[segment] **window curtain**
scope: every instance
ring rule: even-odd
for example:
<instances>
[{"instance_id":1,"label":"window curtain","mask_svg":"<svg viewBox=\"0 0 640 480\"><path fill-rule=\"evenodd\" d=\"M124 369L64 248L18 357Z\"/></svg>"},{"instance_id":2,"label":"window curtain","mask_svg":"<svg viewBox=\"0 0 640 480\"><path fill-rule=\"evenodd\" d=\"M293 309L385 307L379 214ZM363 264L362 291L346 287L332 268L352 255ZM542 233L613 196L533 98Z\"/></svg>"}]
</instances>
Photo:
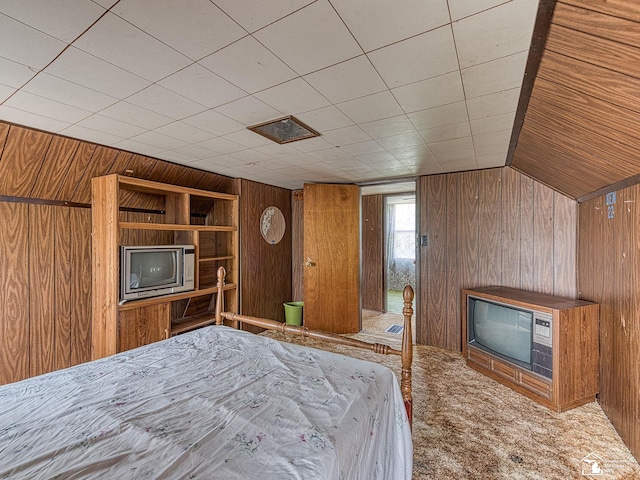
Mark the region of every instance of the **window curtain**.
<instances>
[{"instance_id":1,"label":"window curtain","mask_svg":"<svg viewBox=\"0 0 640 480\"><path fill-rule=\"evenodd\" d=\"M386 278L387 284L386 288L389 290L402 290L406 284L415 285L415 263L413 259L399 258L395 258L395 228L396 208L396 204L386 204L386 211L387 218L386 225Z\"/></svg>"}]
</instances>

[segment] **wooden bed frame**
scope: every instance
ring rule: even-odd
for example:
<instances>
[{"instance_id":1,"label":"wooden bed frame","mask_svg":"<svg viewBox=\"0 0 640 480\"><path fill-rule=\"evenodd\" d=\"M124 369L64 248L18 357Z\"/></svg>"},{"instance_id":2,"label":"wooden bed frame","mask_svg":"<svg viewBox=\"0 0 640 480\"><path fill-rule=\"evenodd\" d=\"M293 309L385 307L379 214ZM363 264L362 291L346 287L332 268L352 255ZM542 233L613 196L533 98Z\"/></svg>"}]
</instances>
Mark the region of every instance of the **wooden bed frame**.
<instances>
[{"instance_id":1,"label":"wooden bed frame","mask_svg":"<svg viewBox=\"0 0 640 480\"><path fill-rule=\"evenodd\" d=\"M239 328L239 322L245 323L269 330L276 330L283 333L312 338L333 343L367 349L379 354L392 355L399 355L401 359L401 391L410 426L412 422L412 396L411 373L413 342L411 320L414 312L412 305L414 297L414 291L410 285L405 286L403 293L404 306L403 310L404 326L402 337L402 349L398 350L379 343L370 343L331 333L317 330L311 330L303 326L296 326L269 319L247 316L224 311L224 298L223 289L225 282L226 271L224 267L220 267L217 272L217 290L215 316L217 325L222 325L224 319L231 321L234 328Z\"/></svg>"}]
</instances>

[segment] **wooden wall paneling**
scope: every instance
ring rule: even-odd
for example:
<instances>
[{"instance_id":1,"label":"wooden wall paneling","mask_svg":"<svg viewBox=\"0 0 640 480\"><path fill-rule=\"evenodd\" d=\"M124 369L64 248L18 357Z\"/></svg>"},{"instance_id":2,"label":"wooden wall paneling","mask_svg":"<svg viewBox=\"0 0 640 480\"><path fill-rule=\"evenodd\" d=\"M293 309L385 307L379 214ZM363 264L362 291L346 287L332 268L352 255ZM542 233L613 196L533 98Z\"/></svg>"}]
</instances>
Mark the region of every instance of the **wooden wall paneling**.
<instances>
[{"instance_id":1,"label":"wooden wall paneling","mask_svg":"<svg viewBox=\"0 0 640 480\"><path fill-rule=\"evenodd\" d=\"M29 376L29 269L28 257L29 249L28 234L29 230L28 215L28 206L24 204L0 202L0 216L3 220L3 224L0 230L0 385L21 380Z\"/></svg>"},{"instance_id":2,"label":"wooden wall paneling","mask_svg":"<svg viewBox=\"0 0 640 480\"><path fill-rule=\"evenodd\" d=\"M567 3L579 7L587 8L596 12L622 18L633 20L636 22L640 22L640 11L637 2L633 0L562 0L563 3Z\"/></svg>"},{"instance_id":3,"label":"wooden wall paneling","mask_svg":"<svg viewBox=\"0 0 640 480\"><path fill-rule=\"evenodd\" d=\"M71 366L71 280L72 276L71 263L71 252L70 208L66 207L54 207L55 238L54 281L55 315L55 369L65 368Z\"/></svg>"},{"instance_id":4,"label":"wooden wall paneling","mask_svg":"<svg viewBox=\"0 0 640 480\"><path fill-rule=\"evenodd\" d=\"M121 151L111 148L102 146L98 146L95 151L81 178L78 182L70 200L79 203L83 203L87 204L91 203L91 182L92 178L107 174L120 155ZM121 152L124 154L127 152Z\"/></svg>"},{"instance_id":5,"label":"wooden wall paneling","mask_svg":"<svg viewBox=\"0 0 640 480\"><path fill-rule=\"evenodd\" d=\"M91 243L91 210L87 208L70 208L71 269L71 364L74 365L91 360Z\"/></svg>"},{"instance_id":6,"label":"wooden wall paneling","mask_svg":"<svg viewBox=\"0 0 640 480\"><path fill-rule=\"evenodd\" d=\"M38 131L11 125L0 163L0 195L8 196L27 197L31 191L52 139L53 135Z\"/></svg>"},{"instance_id":7,"label":"wooden wall paneling","mask_svg":"<svg viewBox=\"0 0 640 480\"><path fill-rule=\"evenodd\" d=\"M533 289L538 292L553 294L554 287L553 280L553 204L554 195L552 190L538 183L534 183L534 236L535 240L534 247L534 274Z\"/></svg>"},{"instance_id":8,"label":"wooden wall paneling","mask_svg":"<svg viewBox=\"0 0 640 480\"><path fill-rule=\"evenodd\" d=\"M5 146L8 135L10 129L10 125L2 122L0 122L0 159L1 159Z\"/></svg>"},{"instance_id":9,"label":"wooden wall paneling","mask_svg":"<svg viewBox=\"0 0 640 480\"><path fill-rule=\"evenodd\" d=\"M427 268L425 281L426 289L426 298L424 303L426 307L422 316L425 328L425 340L429 345L447 348L447 335L448 313L445 305L447 281L446 283L447 265L447 212L448 208L447 195L447 175L435 175L426 178L426 196L424 204L428 213L426 218L428 231L432 232L429 236L426 251Z\"/></svg>"},{"instance_id":10,"label":"wooden wall paneling","mask_svg":"<svg viewBox=\"0 0 640 480\"><path fill-rule=\"evenodd\" d=\"M570 298L577 298L576 258L577 254L576 240L577 236L577 206L576 202L557 192L554 192L553 231L553 264L553 294L559 296Z\"/></svg>"},{"instance_id":11,"label":"wooden wall paneling","mask_svg":"<svg viewBox=\"0 0 640 480\"><path fill-rule=\"evenodd\" d=\"M478 172L479 179L478 220L478 278L477 285L501 285L501 276L502 266L500 261L501 257L501 245L502 241L500 225L502 224L501 191L501 169L487 169Z\"/></svg>"},{"instance_id":12,"label":"wooden wall paneling","mask_svg":"<svg viewBox=\"0 0 640 480\"><path fill-rule=\"evenodd\" d=\"M535 182L531 178L523 176L521 179L521 206L520 210L522 231L521 234L521 248L520 269L521 275L520 280L522 289L529 290L534 290L534 228L534 188Z\"/></svg>"},{"instance_id":13,"label":"wooden wall paneling","mask_svg":"<svg viewBox=\"0 0 640 480\"><path fill-rule=\"evenodd\" d=\"M56 195L55 200L67 201L71 201L74 193L78 186L78 182L80 182L97 148L97 145L86 142L81 142L74 156L69 169L67 171L64 177L64 181Z\"/></svg>"},{"instance_id":14,"label":"wooden wall paneling","mask_svg":"<svg viewBox=\"0 0 640 480\"><path fill-rule=\"evenodd\" d=\"M54 276L55 248L55 225L52 205L29 205L29 301L30 377L53 371L55 367L55 299Z\"/></svg>"},{"instance_id":15,"label":"wooden wall paneling","mask_svg":"<svg viewBox=\"0 0 640 480\"><path fill-rule=\"evenodd\" d=\"M380 311L384 310L385 291L384 278L384 263L385 259L384 248L385 227L384 222L384 198L382 194L362 196L362 283L361 287L362 293L362 308Z\"/></svg>"},{"instance_id":16,"label":"wooden wall paneling","mask_svg":"<svg viewBox=\"0 0 640 480\"><path fill-rule=\"evenodd\" d=\"M501 273L501 282L502 286L516 288L520 288L520 278L521 236L522 231L520 209L521 200L520 196L521 174L510 168L506 168L502 170L502 188L501 209L504 213L501 218L502 224L501 228L502 232L501 263L504 267Z\"/></svg>"},{"instance_id":17,"label":"wooden wall paneling","mask_svg":"<svg viewBox=\"0 0 640 480\"><path fill-rule=\"evenodd\" d=\"M448 321L447 332L447 343L445 348L455 351L461 351L462 344L461 343L462 335L460 323L460 297L461 293L459 271L460 270L457 240L458 236L457 225L459 214L462 213L457 201L457 195L461 179L461 175L447 175L447 191L446 195L448 204L446 224L447 250L447 263L445 276L447 288L445 305L448 317L456 321Z\"/></svg>"},{"instance_id":18,"label":"wooden wall paneling","mask_svg":"<svg viewBox=\"0 0 640 480\"><path fill-rule=\"evenodd\" d=\"M50 200L55 200L59 190L64 182L81 142L80 141L56 135L53 138L44 159L42 167L38 173L33 187L28 196L32 198Z\"/></svg>"},{"instance_id":19,"label":"wooden wall paneling","mask_svg":"<svg viewBox=\"0 0 640 480\"><path fill-rule=\"evenodd\" d=\"M303 191L299 190L291 192L292 226L292 297L294 301L303 301L303 276L304 252L303 248L304 228L304 218Z\"/></svg>"},{"instance_id":20,"label":"wooden wall paneling","mask_svg":"<svg viewBox=\"0 0 640 480\"><path fill-rule=\"evenodd\" d=\"M460 288L472 288L478 286L479 260L478 256L479 206L478 202L479 196L479 175L475 172L464 172L459 174L460 178L459 189L457 193L458 211L457 233L458 231L457 246L459 258L459 274Z\"/></svg>"},{"instance_id":21,"label":"wooden wall paneling","mask_svg":"<svg viewBox=\"0 0 640 480\"><path fill-rule=\"evenodd\" d=\"M428 276L429 270L428 245L419 245L417 263L416 276L417 288L415 292L416 314L416 318L421 320L416 322L416 333L415 331L416 342L420 344L428 344L426 326L428 321L426 311L428 307L427 297L428 293ZM428 214L429 206L427 200L427 182L428 176L421 176L416 181L416 212L418 216L416 230L418 237L425 236L428 238L429 234L428 221Z\"/></svg>"}]
</instances>

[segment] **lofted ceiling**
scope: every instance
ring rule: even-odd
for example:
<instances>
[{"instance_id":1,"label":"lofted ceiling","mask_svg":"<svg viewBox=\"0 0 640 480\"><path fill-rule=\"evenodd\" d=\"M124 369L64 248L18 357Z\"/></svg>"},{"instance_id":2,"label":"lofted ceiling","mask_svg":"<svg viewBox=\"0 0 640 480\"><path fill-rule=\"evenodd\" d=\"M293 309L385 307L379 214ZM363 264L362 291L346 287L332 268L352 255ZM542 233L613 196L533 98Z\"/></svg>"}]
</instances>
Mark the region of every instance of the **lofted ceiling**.
<instances>
[{"instance_id":1,"label":"lofted ceiling","mask_svg":"<svg viewBox=\"0 0 640 480\"><path fill-rule=\"evenodd\" d=\"M304 182L350 182L366 184L440 173L504 166L513 150L512 136L538 8L538 0L281 0L261 1L235 0L5 0L0 3L0 120L22 125L234 177L239 177L292 189L301 188ZM279 145L250 131L245 127L292 114L320 133L320 137ZM525 153L513 165L530 173Z\"/></svg>"}]
</instances>

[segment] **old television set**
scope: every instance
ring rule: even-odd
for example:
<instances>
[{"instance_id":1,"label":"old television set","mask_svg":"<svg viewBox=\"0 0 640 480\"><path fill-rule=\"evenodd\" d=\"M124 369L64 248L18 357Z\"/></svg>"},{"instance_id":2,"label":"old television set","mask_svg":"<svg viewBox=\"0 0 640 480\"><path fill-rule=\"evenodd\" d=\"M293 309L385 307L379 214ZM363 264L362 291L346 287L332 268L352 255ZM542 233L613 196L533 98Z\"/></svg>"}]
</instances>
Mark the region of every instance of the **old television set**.
<instances>
[{"instance_id":1,"label":"old television set","mask_svg":"<svg viewBox=\"0 0 640 480\"><path fill-rule=\"evenodd\" d=\"M195 249L193 245L155 245L151 246L120 246L120 298L121 302L194 290L194 271Z\"/></svg>"},{"instance_id":2,"label":"old television set","mask_svg":"<svg viewBox=\"0 0 640 480\"><path fill-rule=\"evenodd\" d=\"M552 347L553 317L551 313L504 303L468 295L467 300L467 344L513 364L552 380Z\"/></svg>"}]
</instances>

